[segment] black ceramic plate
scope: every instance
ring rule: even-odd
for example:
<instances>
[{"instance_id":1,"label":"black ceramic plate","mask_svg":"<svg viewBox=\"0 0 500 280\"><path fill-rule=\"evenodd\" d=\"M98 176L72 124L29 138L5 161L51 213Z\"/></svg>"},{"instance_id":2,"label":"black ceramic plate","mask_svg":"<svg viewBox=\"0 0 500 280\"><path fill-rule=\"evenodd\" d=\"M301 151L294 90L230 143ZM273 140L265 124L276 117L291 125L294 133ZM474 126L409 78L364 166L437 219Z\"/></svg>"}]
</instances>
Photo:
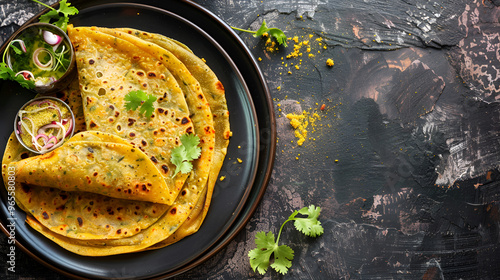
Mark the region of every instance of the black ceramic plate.
<instances>
[{"instance_id":1,"label":"black ceramic plate","mask_svg":"<svg viewBox=\"0 0 500 280\"><path fill-rule=\"evenodd\" d=\"M230 122L234 133L221 174L227 178L216 185L211 208L207 217L199 232L171 246L159 250L99 258L91 258L79 256L66 251L40 235L24 224L22 211L16 211L17 224L15 233L21 247L38 260L62 273L78 277L101 278L146 278L171 276L182 272L195 266L219 250L240 231L255 209L263 194L269 178L274 158L275 138L274 118L269 93L259 70L249 52L236 35L208 11L190 2L168 2L168 7L161 8L130 3L113 3L97 5L106 1L86 1L80 4L77 0L74 5L80 9L79 15L72 18L74 26L89 25L112 27L131 27L151 32L161 33L185 43L198 55L204 58L225 85L229 109L231 113ZM16 113L16 109L33 96L30 92L25 92L19 87L9 82L2 82L0 86L0 93L6 101L0 105L4 117L0 119L1 146L2 154L7 139L11 132L9 123ZM9 216L5 204L1 204L0 211L2 223L5 225ZM5 191L2 187L2 200L7 202ZM235 163L237 157L243 160L242 164ZM192 22L201 19L205 21L194 24ZM214 35L225 37L213 40ZM252 106L256 103L257 110ZM249 90L247 84L252 86Z\"/></svg>"}]
</instances>

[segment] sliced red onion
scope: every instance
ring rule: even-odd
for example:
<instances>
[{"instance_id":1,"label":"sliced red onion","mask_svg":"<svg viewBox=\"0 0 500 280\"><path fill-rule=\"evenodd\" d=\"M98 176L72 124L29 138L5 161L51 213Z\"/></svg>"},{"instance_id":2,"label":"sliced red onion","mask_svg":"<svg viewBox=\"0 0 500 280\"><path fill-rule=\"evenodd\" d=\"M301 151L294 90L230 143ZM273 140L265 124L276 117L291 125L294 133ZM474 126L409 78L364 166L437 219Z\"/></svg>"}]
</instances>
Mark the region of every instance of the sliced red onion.
<instances>
[{"instance_id":1,"label":"sliced red onion","mask_svg":"<svg viewBox=\"0 0 500 280\"><path fill-rule=\"evenodd\" d=\"M58 124L61 129L56 136L62 140L64 139L67 132L66 128L61 124L63 123L57 122L57 126ZM60 136L60 132L62 132L61 134Z\"/></svg>"},{"instance_id":2,"label":"sliced red onion","mask_svg":"<svg viewBox=\"0 0 500 280\"><path fill-rule=\"evenodd\" d=\"M58 140L56 136L50 136L52 137L48 138L47 143L48 144L52 143L54 145L58 143Z\"/></svg>"},{"instance_id":3,"label":"sliced red onion","mask_svg":"<svg viewBox=\"0 0 500 280\"><path fill-rule=\"evenodd\" d=\"M48 143L44 145L40 150L40 152L44 152L49 149L53 147L55 144L53 143Z\"/></svg>"},{"instance_id":4,"label":"sliced red onion","mask_svg":"<svg viewBox=\"0 0 500 280\"><path fill-rule=\"evenodd\" d=\"M59 132L62 132L62 136L67 135L66 134L66 130L64 126L59 122L56 124L59 125L61 129ZM62 137L61 140L62 141L56 142L56 144L51 148L53 149L58 147L61 146L64 141L64 137ZM59 133L58 132L57 137L59 137Z\"/></svg>"},{"instance_id":5,"label":"sliced red onion","mask_svg":"<svg viewBox=\"0 0 500 280\"><path fill-rule=\"evenodd\" d=\"M51 105L55 107L57 107L57 105L56 105L50 100L44 99L46 100L41 100L35 103L36 102L34 102L30 104L37 105L40 107L40 105L47 104Z\"/></svg>"},{"instance_id":6,"label":"sliced red onion","mask_svg":"<svg viewBox=\"0 0 500 280\"><path fill-rule=\"evenodd\" d=\"M48 70L52 68L54 59L52 55L47 49L43 48L39 48L34 51L32 59L35 64L38 67L43 70ZM47 53L50 57L50 61L45 64L41 63L38 57L42 52L43 52Z\"/></svg>"},{"instance_id":7,"label":"sliced red onion","mask_svg":"<svg viewBox=\"0 0 500 280\"><path fill-rule=\"evenodd\" d=\"M49 140L49 137L47 135L43 134L39 134L35 137L35 141L38 141L39 138L42 138L45 145Z\"/></svg>"},{"instance_id":8,"label":"sliced red onion","mask_svg":"<svg viewBox=\"0 0 500 280\"><path fill-rule=\"evenodd\" d=\"M62 141L59 141L56 136L51 136L45 143L43 147L40 150L42 153L50 149L53 149L61 145L62 143Z\"/></svg>"},{"instance_id":9,"label":"sliced red onion","mask_svg":"<svg viewBox=\"0 0 500 280\"><path fill-rule=\"evenodd\" d=\"M49 45L53 46L60 43L62 41L62 37L49 31L45 30L44 29L43 34L44 39Z\"/></svg>"},{"instance_id":10,"label":"sliced red onion","mask_svg":"<svg viewBox=\"0 0 500 280\"><path fill-rule=\"evenodd\" d=\"M73 128L73 122L71 118L66 121L70 123L69 124L68 130L67 130L65 135L64 138L68 137L70 135ZM65 122L62 123L65 124Z\"/></svg>"},{"instance_id":11,"label":"sliced red onion","mask_svg":"<svg viewBox=\"0 0 500 280\"><path fill-rule=\"evenodd\" d=\"M21 135L22 133L21 126L21 122L20 120L17 124L17 131L16 129L17 134Z\"/></svg>"},{"instance_id":12,"label":"sliced red onion","mask_svg":"<svg viewBox=\"0 0 500 280\"><path fill-rule=\"evenodd\" d=\"M21 121L21 124L29 135L31 136L31 139L36 149L39 150L42 148L35 139L34 131L30 131L30 130L27 126L26 123ZM22 120L26 120L30 121L31 125L31 130L35 130L34 129L34 127L35 127L33 122L30 118L24 117L22 117Z\"/></svg>"},{"instance_id":13,"label":"sliced red onion","mask_svg":"<svg viewBox=\"0 0 500 280\"><path fill-rule=\"evenodd\" d=\"M54 123L50 123L50 124L45 125L39 128L37 132L39 134L45 134L45 132L46 130L51 128L55 128L59 129L60 127L60 126Z\"/></svg>"},{"instance_id":14,"label":"sliced red onion","mask_svg":"<svg viewBox=\"0 0 500 280\"><path fill-rule=\"evenodd\" d=\"M26 53L27 51L24 41L20 39L15 39L17 40L12 40L11 43L11 45L15 43L16 42L18 42L23 52Z\"/></svg>"},{"instance_id":15,"label":"sliced red onion","mask_svg":"<svg viewBox=\"0 0 500 280\"><path fill-rule=\"evenodd\" d=\"M32 72L26 70L22 70L15 74L15 76L18 76L20 73L24 78L26 80L30 80L30 78L31 76L34 80L34 76Z\"/></svg>"},{"instance_id":16,"label":"sliced red onion","mask_svg":"<svg viewBox=\"0 0 500 280\"><path fill-rule=\"evenodd\" d=\"M18 122L16 129L16 133L20 134L22 132L21 127L24 127L30 135L34 146L39 152L44 153L54 149L62 145L65 138L69 136L74 127L74 121L70 118L62 119L62 113L59 107L55 103L50 100L40 100L35 102L30 103L30 105L37 105L38 108L29 111L23 110L19 110L19 116L22 120ZM25 113L35 113L46 109L55 109L58 113L59 121L53 121L40 127L35 134L33 121L27 117L21 117ZM47 129L57 129L57 131L52 132L56 135L46 134ZM31 131L23 120L28 120L31 124ZM38 142L41 137L43 141L43 145L40 145ZM49 105L45 107L42 107L43 104ZM70 128L66 129L66 124Z\"/></svg>"},{"instance_id":17,"label":"sliced red onion","mask_svg":"<svg viewBox=\"0 0 500 280\"><path fill-rule=\"evenodd\" d=\"M49 101L44 101L40 103L38 103L38 106L40 107L41 104L47 103L50 105L46 107L44 107L38 108L30 111L22 110L18 111L22 114L25 114L34 113L45 110L46 109L53 109L57 111L59 122L62 118L62 113L60 109L54 104Z\"/></svg>"},{"instance_id":18,"label":"sliced red onion","mask_svg":"<svg viewBox=\"0 0 500 280\"><path fill-rule=\"evenodd\" d=\"M23 110L18 111L22 114L34 113L45 110L46 109L52 109L59 110L59 108L58 107L54 107L56 105L52 106L49 106L41 108L34 109L29 111Z\"/></svg>"},{"instance_id":19,"label":"sliced red onion","mask_svg":"<svg viewBox=\"0 0 500 280\"><path fill-rule=\"evenodd\" d=\"M58 43L52 47L52 49L55 53L57 49L61 44L61 42ZM65 49L65 45L63 43L62 48L61 54L62 53L63 53Z\"/></svg>"},{"instance_id":20,"label":"sliced red onion","mask_svg":"<svg viewBox=\"0 0 500 280\"><path fill-rule=\"evenodd\" d=\"M60 121L62 118L62 113L60 109L56 104L49 100L44 100L38 103L37 102L38 107L41 107L41 105L46 104L50 105L42 109L55 109L58 113L58 120Z\"/></svg>"},{"instance_id":21,"label":"sliced red onion","mask_svg":"<svg viewBox=\"0 0 500 280\"><path fill-rule=\"evenodd\" d=\"M34 124L33 120L29 119L31 118L26 117L22 117L23 120L27 120L30 121L32 129L33 128L35 127Z\"/></svg>"},{"instance_id":22,"label":"sliced red onion","mask_svg":"<svg viewBox=\"0 0 500 280\"><path fill-rule=\"evenodd\" d=\"M47 101L45 100L38 100L34 101L27 105L39 105L41 103Z\"/></svg>"},{"instance_id":23,"label":"sliced red onion","mask_svg":"<svg viewBox=\"0 0 500 280\"><path fill-rule=\"evenodd\" d=\"M48 106L47 108L55 109L58 113L58 120L60 121L62 118L62 113L59 107L55 105L53 106Z\"/></svg>"},{"instance_id":24,"label":"sliced red onion","mask_svg":"<svg viewBox=\"0 0 500 280\"><path fill-rule=\"evenodd\" d=\"M59 115L59 121L61 118L62 111L61 113L59 106L53 102L49 100L42 100L39 104L38 102L38 107L41 107L41 105L46 104L50 105L41 109L54 109L58 111Z\"/></svg>"}]
</instances>

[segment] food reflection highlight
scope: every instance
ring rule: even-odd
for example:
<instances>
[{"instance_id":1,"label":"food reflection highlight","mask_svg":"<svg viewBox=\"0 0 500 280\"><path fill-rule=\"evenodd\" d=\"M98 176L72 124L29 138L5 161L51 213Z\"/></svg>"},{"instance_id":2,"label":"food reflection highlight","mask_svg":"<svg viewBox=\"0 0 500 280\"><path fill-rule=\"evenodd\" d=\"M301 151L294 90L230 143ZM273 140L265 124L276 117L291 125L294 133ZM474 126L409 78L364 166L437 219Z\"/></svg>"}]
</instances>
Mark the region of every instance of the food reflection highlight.
<instances>
[{"instance_id":1,"label":"food reflection highlight","mask_svg":"<svg viewBox=\"0 0 500 280\"><path fill-rule=\"evenodd\" d=\"M68 251L87 256L105 256L161 248L198 231L208 211L213 191L226 154L231 134L224 88L208 65L185 45L164 36L126 28L114 29L95 27L74 27L69 25L68 34L75 49L78 78L60 93L74 114L71 125L66 121L65 110L55 109L54 102L36 103L24 110L7 145L2 163L3 180L7 183L9 167L16 169L15 194L18 206L27 213L27 224ZM42 150L55 149L39 155L25 149L20 142L28 142ZM51 123L46 127L32 120L42 118L52 115L62 125ZM61 141L71 128L76 134L65 142Z\"/></svg>"}]
</instances>

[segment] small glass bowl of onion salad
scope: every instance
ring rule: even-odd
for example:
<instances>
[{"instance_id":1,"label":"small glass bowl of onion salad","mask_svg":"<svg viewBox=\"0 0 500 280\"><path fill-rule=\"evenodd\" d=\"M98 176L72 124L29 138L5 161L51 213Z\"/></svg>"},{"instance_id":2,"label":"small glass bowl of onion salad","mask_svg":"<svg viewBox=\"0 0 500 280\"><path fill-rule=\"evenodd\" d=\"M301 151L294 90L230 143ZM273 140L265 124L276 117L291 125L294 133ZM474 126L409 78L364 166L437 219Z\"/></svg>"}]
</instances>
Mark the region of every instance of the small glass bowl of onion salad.
<instances>
[{"instance_id":1,"label":"small glass bowl of onion salad","mask_svg":"<svg viewBox=\"0 0 500 280\"><path fill-rule=\"evenodd\" d=\"M67 87L71 80L76 77L75 56L74 50L71 41L65 32L55 25L44 23L33 23L20 28L12 37L4 59L6 63L17 75L21 75L27 80L34 80L35 84L34 92L42 94L59 91Z\"/></svg>"},{"instance_id":2,"label":"small glass bowl of onion salad","mask_svg":"<svg viewBox=\"0 0 500 280\"><path fill-rule=\"evenodd\" d=\"M72 111L68 105L58 98L46 96L33 99L23 105L16 116L14 124L14 130L18 141L28 150L37 154L43 154L52 150L62 145L64 141L72 137L74 130L75 119Z\"/></svg>"}]
</instances>

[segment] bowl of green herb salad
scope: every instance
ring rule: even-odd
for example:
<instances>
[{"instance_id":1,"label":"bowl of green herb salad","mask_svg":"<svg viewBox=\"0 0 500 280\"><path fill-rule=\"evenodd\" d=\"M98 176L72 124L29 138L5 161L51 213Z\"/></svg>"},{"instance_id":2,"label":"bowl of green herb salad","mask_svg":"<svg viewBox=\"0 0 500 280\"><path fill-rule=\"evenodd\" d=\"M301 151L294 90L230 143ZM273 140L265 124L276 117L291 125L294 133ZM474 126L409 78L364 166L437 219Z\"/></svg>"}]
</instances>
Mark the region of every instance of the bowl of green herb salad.
<instances>
[{"instance_id":1,"label":"bowl of green herb salad","mask_svg":"<svg viewBox=\"0 0 500 280\"><path fill-rule=\"evenodd\" d=\"M66 33L61 29L55 25L44 23L33 23L21 28L14 33L3 54L3 62L12 79L20 83L23 87L31 89L42 94L59 91L65 88L72 79L76 77L75 56L73 47Z\"/></svg>"}]
</instances>

